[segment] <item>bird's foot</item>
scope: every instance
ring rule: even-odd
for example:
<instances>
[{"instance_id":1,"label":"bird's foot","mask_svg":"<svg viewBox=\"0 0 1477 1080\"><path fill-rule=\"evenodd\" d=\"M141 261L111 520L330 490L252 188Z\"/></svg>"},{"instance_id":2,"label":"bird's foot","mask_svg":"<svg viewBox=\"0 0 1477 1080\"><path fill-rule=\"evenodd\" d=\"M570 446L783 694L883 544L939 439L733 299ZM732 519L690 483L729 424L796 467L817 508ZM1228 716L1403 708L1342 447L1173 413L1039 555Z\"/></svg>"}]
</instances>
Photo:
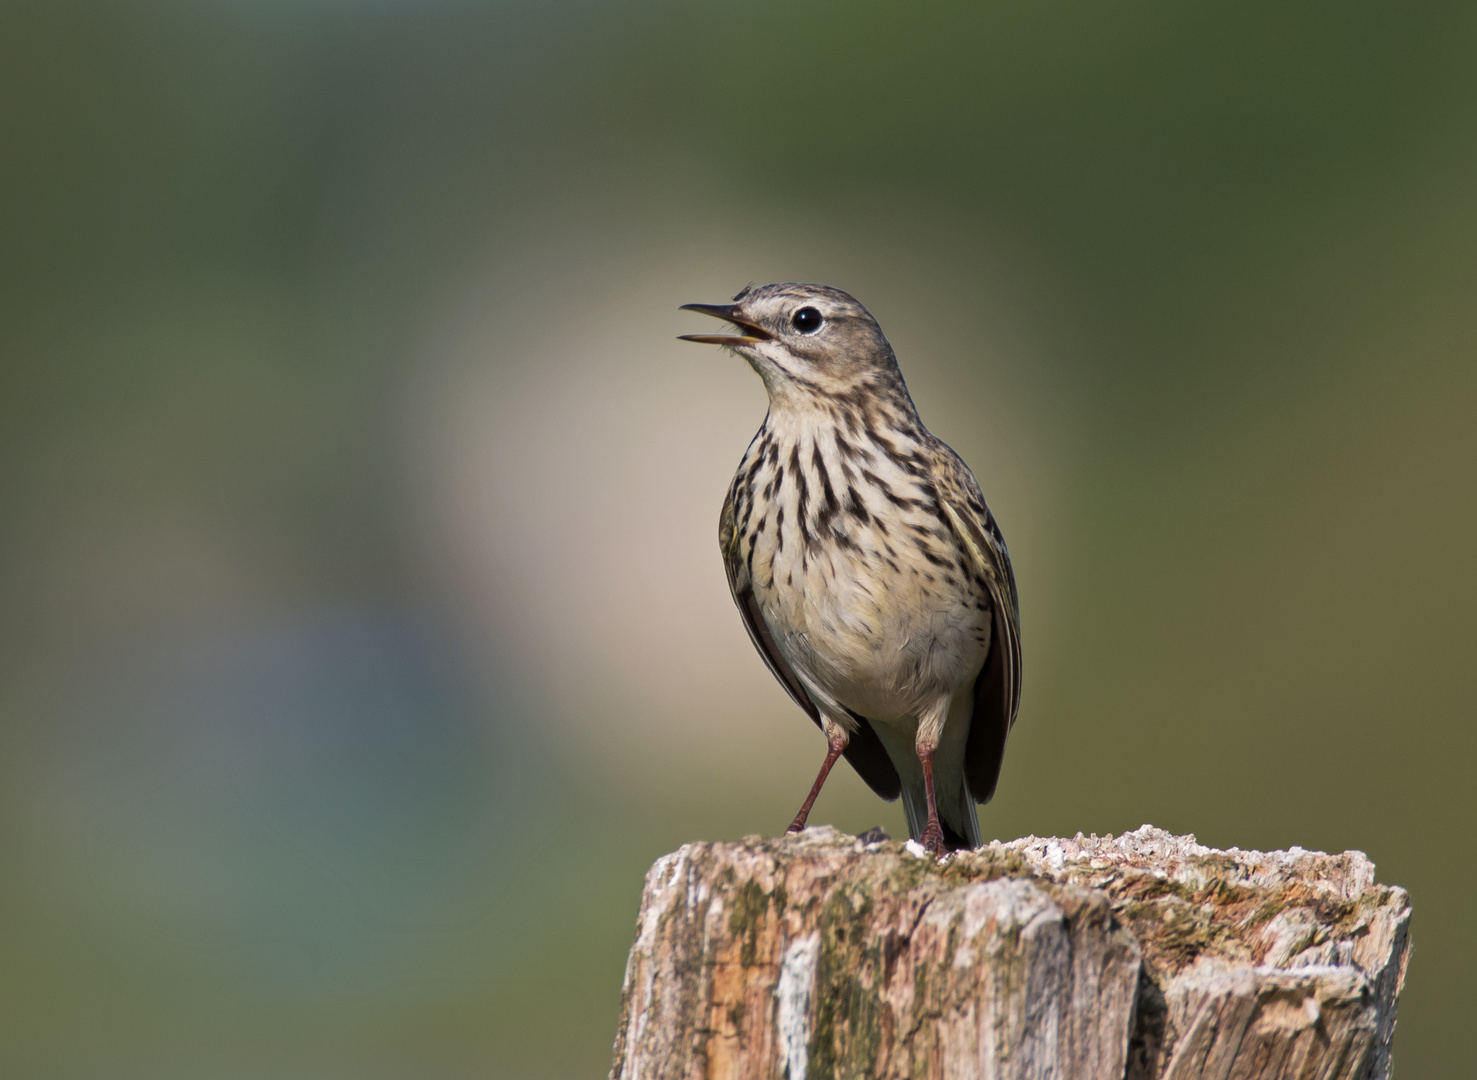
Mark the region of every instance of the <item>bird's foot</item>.
<instances>
[{"instance_id":1,"label":"bird's foot","mask_svg":"<svg viewBox=\"0 0 1477 1080\"><path fill-rule=\"evenodd\" d=\"M940 824L935 820L930 820L919 838L919 842L928 852L937 858L949 853Z\"/></svg>"},{"instance_id":2,"label":"bird's foot","mask_svg":"<svg viewBox=\"0 0 1477 1080\"><path fill-rule=\"evenodd\" d=\"M785 829L786 835L793 834L797 834L803 832L806 827L806 820L802 817L798 817Z\"/></svg>"}]
</instances>

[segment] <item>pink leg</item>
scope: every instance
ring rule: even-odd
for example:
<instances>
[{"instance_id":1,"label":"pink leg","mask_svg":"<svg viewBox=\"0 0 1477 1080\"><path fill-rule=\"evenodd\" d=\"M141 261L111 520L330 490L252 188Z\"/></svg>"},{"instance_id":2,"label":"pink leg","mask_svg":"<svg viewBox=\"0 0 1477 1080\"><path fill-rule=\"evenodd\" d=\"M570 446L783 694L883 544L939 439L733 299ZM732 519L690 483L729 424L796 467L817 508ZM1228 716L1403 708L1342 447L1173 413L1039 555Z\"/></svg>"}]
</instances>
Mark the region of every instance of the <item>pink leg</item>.
<instances>
[{"instance_id":1,"label":"pink leg","mask_svg":"<svg viewBox=\"0 0 1477 1080\"><path fill-rule=\"evenodd\" d=\"M838 726L828 731L828 753L813 785L801 808L788 828L786 833L797 833L803 830L813 805L831 769L849 742L849 735Z\"/></svg>"},{"instance_id":2,"label":"pink leg","mask_svg":"<svg viewBox=\"0 0 1477 1080\"><path fill-rule=\"evenodd\" d=\"M947 850L936 804L933 770L933 747L926 748L919 746L918 751L923 773L928 813L927 824L919 841L925 849L936 856L944 855Z\"/></svg>"}]
</instances>

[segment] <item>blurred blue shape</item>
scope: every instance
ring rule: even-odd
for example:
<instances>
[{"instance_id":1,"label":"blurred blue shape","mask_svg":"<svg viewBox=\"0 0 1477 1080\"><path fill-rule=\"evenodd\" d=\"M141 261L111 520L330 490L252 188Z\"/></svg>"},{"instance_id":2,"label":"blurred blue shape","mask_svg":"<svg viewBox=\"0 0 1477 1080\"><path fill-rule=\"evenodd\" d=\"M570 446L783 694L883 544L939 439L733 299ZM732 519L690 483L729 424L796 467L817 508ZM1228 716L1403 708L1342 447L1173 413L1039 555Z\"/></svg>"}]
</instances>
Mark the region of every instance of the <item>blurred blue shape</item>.
<instances>
[{"instance_id":1,"label":"blurred blue shape","mask_svg":"<svg viewBox=\"0 0 1477 1080\"><path fill-rule=\"evenodd\" d=\"M108 684L97 711L60 755L44 801L70 841L67 860L99 909L90 916L130 923L117 929L175 947L244 988L281 1000L283 993L333 996L452 974L469 938L479 936L514 882L503 874L521 834L507 736L480 713L433 631L394 610L360 609L284 616L246 628L217 629L148 646Z\"/></svg>"}]
</instances>

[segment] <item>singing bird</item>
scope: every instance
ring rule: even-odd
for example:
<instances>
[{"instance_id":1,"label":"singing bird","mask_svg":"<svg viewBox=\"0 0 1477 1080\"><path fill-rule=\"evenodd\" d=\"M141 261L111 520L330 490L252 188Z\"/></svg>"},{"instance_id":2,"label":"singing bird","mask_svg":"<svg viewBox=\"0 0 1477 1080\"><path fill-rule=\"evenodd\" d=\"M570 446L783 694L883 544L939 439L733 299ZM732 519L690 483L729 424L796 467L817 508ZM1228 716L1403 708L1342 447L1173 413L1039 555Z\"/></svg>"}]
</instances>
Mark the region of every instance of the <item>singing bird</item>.
<instances>
[{"instance_id":1,"label":"singing bird","mask_svg":"<svg viewBox=\"0 0 1477 1080\"><path fill-rule=\"evenodd\" d=\"M911 836L934 854L982 843L975 803L992 798L1020 698L1021 662L1017 592L1006 544L970 470L955 452L923 426L892 349L872 314L848 293L822 284L779 283L743 289L728 305L686 304L684 309L727 320L737 333L682 335L683 340L724 346L746 359L765 384L770 409L740 463L722 508L718 538L729 585L752 641L775 677L827 737L828 750L818 776L788 831L800 831L836 759L843 754L874 792L890 802L901 794Z\"/></svg>"}]
</instances>

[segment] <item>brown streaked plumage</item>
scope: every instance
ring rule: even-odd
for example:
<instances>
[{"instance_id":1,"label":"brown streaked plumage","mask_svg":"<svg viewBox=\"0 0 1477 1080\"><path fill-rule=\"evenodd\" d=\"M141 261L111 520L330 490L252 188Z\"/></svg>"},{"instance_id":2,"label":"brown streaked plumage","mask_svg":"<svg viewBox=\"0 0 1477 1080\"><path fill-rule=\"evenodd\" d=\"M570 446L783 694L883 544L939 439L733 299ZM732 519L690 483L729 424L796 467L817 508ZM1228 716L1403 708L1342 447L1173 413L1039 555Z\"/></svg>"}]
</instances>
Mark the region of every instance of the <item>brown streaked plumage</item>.
<instances>
[{"instance_id":1,"label":"brown streaked plumage","mask_svg":"<svg viewBox=\"0 0 1477 1080\"><path fill-rule=\"evenodd\" d=\"M719 540L730 587L751 639L777 680L828 737L828 755L790 830L800 830L835 760L843 754L872 789L887 800L903 795L911 834L934 852L981 843L975 804L993 797L1008 733L1018 712L1021 680L1018 600L1008 551L974 478L959 456L922 426L888 342L870 313L848 294L827 286L784 283L743 290L731 305L685 305L734 324L738 335L687 335L685 339L729 347L745 358L765 382L771 407L737 471L722 510Z\"/></svg>"}]
</instances>

